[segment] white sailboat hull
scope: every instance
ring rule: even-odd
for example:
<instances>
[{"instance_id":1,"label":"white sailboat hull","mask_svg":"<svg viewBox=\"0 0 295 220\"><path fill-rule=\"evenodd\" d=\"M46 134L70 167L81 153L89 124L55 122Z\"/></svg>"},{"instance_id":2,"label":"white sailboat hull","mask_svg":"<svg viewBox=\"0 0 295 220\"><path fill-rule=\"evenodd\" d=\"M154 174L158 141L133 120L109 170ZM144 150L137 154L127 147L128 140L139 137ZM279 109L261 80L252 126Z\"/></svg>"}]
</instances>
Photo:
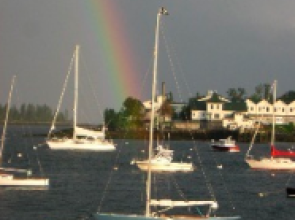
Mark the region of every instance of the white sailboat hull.
<instances>
[{"instance_id":1,"label":"white sailboat hull","mask_svg":"<svg viewBox=\"0 0 295 220\"><path fill-rule=\"evenodd\" d=\"M0 175L0 186L49 186L49 179L43 178L16 178L12 175Z\"/></svg>"},{"instance_id":2,"label":"white sailboat hull","mask_svg":"<svg viewBox=\"0 0 295 220\"><path fill-rule=\"evenodd\" d=\"M294 170L295 168L295 162L288 158L262 158L261 160L251 159L246 159L246 161L251 168L255 169L274 170Z\"/></svg>"},{"instance_id":3,"label":"white sailboat hull","mask_svg":"<svg viewBox=\"0 0 295 220\"><path fill-rule=\"evenodd\" d=\"M175 171L189 172L194 170L193 164L191 163L184 163L168 162L154 161L156 162L151 162L151 171L154 172L177 172ZM145 161L139 161L135 162L139 169L143 171L148 171L149 165L149 161L147 160Z\"/></svg>"},{"instance_id":4,"label":"white sailboat hull","mask_svg":"<svg viewBox=\"0 0 295 220\"><path fill-rule=\"evenodd\" d=\"M100 151L113 151L115 150L115 146L114 143L111 142L106 140L99 140L99 139L94 141L82 140L78 140L74 141L73 139L59 140L50 140L46 141L46 143L50 149L55 150L81 150Z\"/></svg>"},{"instance_id":5,"label":"white sailboat hull","mask_svg":"<svg viewBox=\"0 0 295 220\"><path fill-rule=\"evenodd\" d=\"M168 218L167 216L165 217L148 217L141 215L126 215L102 213L96 213L93 215L96 220L119 220L117 219L124 220L168 220L166 219L173 220L187 220L185 219L194 220L192 219L201 220L234 220L241 219L241 217L240 216L226 217L215 217L195 216L172 216Z\"/></svg>"}]
</instances>

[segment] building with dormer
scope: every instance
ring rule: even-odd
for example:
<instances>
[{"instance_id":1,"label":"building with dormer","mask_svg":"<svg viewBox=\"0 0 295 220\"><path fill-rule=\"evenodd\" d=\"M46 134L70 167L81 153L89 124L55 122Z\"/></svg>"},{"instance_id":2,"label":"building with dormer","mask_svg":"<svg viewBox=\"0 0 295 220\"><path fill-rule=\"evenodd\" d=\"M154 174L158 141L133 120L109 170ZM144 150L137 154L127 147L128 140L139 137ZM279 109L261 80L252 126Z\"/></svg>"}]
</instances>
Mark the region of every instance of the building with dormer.
<instances>
[{"instance_id":1,"label":"building with dormer","mask_svg":"<svg viewBox=\"0 0 295 220\"><path fill-rule=\"evenodd\" d=\"M214 123L214 127L223 127L231 129L235 129L243 127L244 128L248 128L253 126L253 123L247 115L247 106L245 102L232 102L224 97L223 97L214 91L208 91L206 96L195 101L191 110L191 119L194 121L200 121L207 122L206 127L211 124L212 126Z\"/></svg>"},{"instance_id":2,"label":"building with dormer","mask_svg":"<svg viewBox=\"0 0 295 220\"><path fill-rule=\"evenodd\" d=\"M208 91L207 95L194 101L191 107L191 121L189 127L190 129L220 127L226 128L234 130L235 129L254 128L255 123L259 121L264 124L270 124L272 121L273 113L277 124L295 123L295 100L288 103L278 99L274 104L269 101L264 99L257 101L246 99L245 101L233 102L213 91ZM165 100L165 96L157 96L156 98L155 107L157 113ZM171 105L175 112L175 107L178 107L178 112L186 103L181 103L175 106ZM143 103L148 112L151 108L149 100ZM165 121L171 121L171 118L166 117ZM179 123L181 124L181 122L174 122L174 124ZM187 127L187 121L185 127Z\"/></svg>"},{"instance_id":3,"label":"building with dormer","mask_svg":"<svg viewBox=\"0 0 295 220\"><path fill-rule=\"evenodd\" d=\"M204 97L196 100L192 108L191 113L191 119L194 121L206 121L209 123L220 121L220 126L231 129L246 128L253 128L255 123L255 122L259 121L265 124L270 124L272 121L273 113L277 124L295 123L295 101L289 102L291 103L286 103L281 100L277 100L274 104L264 99L256 102L250 99L246 99L245 101L235 102L231 102L227 99L223 97L216 92L212 91L208 91L207 95Z\"/></svg>"},{"instance_id":4,"label":"building with dormer","mask_svg":"<svg viewBox=\"0 0 295 220\"><path fill-rule=\"evenodd\" d=\"M280 100L277 100L274 104L264 99L258 102L256 102L250 99L247 99L246 102L248 110L247 112L249 116L252 120L258 120L264 123L271 123L273 114L275 117L276 123L279 124L294 123L295 121L295 101L289 102L291 103L286 103Z\"/></svg>"}]
</instances>

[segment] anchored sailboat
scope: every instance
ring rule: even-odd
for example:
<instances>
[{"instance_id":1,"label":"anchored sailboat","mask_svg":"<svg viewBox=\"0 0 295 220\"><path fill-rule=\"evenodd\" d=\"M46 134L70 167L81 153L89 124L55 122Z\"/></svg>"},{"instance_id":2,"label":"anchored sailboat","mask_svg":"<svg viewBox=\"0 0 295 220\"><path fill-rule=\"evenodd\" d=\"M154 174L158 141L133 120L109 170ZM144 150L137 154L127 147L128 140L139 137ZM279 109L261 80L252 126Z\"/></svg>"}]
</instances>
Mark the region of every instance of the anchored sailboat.
<instances>
[{"instance_id":1,"label":"anchored sailboat","mask_svg":"<svg viewBox=\"0 0 295 220\"><path fill-rule=\"evenodd\" d=\"M289 158L283 157L281 156L295 156L294 152L289 152L276 150L275 145L275 107L274 107L276 100L276 89L277 81L274 81L273 86L273 97L272 118L272 124L271 141L270 145L271 153L270 157L265 157L258 159L254 159L254 157L253 156L249 154L254 144L255 138L258 132L259 126L257 126L257 128L253 136L249 149L246 154L245 160L251 168L255 169L276 170L294 170L295 168L295 161Z\"/></svg>"},{"instance_id":2,"label":"anchored sailboat","mask_svg":"<svg viewBox=\"0 0 295 220\"><path fill-rule=\"evenodd\" d=\"M4 167L2 166L3 160L3 153L6 136L7 125L9 117L9 113L10 109L12 95L15 79L15 75L12 79L11 86L8 99L5 121L2 133L1 143L0 154L0 186L28 186L32 187L45 186L49 186L49 179L47 178L39 177L41 178L35 177L33 177L31 172L30 170L13 168L9 167Z\"/></svg>"},{"instance_id":3,"label":"anchored sailboat","mask_svg":"<svg viewBox=\"0 0 295 220\"><path fill-rule=\"evenodd\" d=\"M151 189L152 161L153 141L154 115L155 105L154 100L152 97L152 104L150 123L149 132L149 145L148 164L148 168L146 184L146 204L145 215L138 215L134 214L126 215L122 214L106 213L95 213L94 215L95 219L100 220L118 220L122 219L127 220L164 220L171 219L169 220L178 219L186 220L189 219L198 219L205 220L203 219L212 220L221 220L240 219L240 216L234 217L213 217L214 213L217 209L218 205L217 201L173 201L169 199L159 200L155 200L151 199ZM197 215L185 214L180 216L170 215L168 216L163 213L174 208L181 207L195 207L197 206L207 206L208 210L207 214L203 216ZM168 14L165 8L160 8L160 9L157 15L157 28L162 15ZM155 97L156 83L156 75L154 70L153 82L152 87L152 96ZM157 213L152 213L151 207L161 207L164 209ZM157 36L156 38L156 46L157 44ZM158 27L155 31L158 32Z\"/></svg>"},{"instance_id":4,"label":"anchored sailboat","mask_svg":"<svg viewBox=\"0 0 295 220\"><path fill-rule=\"evenodd\" d=\"M50 149L55 150L80 150L103 151L114 151L115 147L114 143L110 140L105 139L105 129L104 125L101 131L92 130L85 128L79 127L77 126L78 102L78 77L79 49L79 45L77 45L75 51L75 77L74 84L75 82L74 97L73 120L73 133L72 137L55 137L52 133L55 127L55 123L64 91L64 88L63 90L55 116L47 138L46 143Z\"/></svg>"},{"instance_id":5,"label":"anchored sailboat","mask_svg":"<svg viewBox=\"0 0 295 220\"><path fill-rule=\"evenodd\" d=\"M167 148L160 144L158 144L156 151L157 151L155 155L152 156L150 164L148 160L136 160L131 162L135 163L140 170L144 171L148 171L150 165L150 169L154 172L189 172L194 170L194 167L192 163L178 162L173 162L173 150Z\"/></svg>"},{"instance_id":6,"label":"anchored sailboat","mask_svg":"<svg viewBox=\"0 0 295 220\"><path fill-rule=\"evenodd\" d=\"M151 160L134 160L133 159L132 164L136 164L136 165L140 170L144 171L148 171L150 165L150 167L151 171L156 172L177 172L175 171L189 172L194 170L194 166L193 163L181 162L173 162L173 153L175 152L168 147L163 144L161 144L157 143L157 145L156 149L153 149L151 153ZM154 83L153 85L155 91L156 89L157 83L157 65L158 55L159 35L159 31L160 15L157 22L157 24L155 38L155 48L154 57L153 76ZM156 96L155 92L153 92L152 97L152 102L153 102ZM152 108L153 113L153 118L155 113L155 109L153 109ZM154 127L150 128L152 129L150 132L153 132L153 128ZM156 107L154 106L151 107L154 108ZM151 119L151 121L153 120L155 119Z\"/></svg>"}]
</instances>

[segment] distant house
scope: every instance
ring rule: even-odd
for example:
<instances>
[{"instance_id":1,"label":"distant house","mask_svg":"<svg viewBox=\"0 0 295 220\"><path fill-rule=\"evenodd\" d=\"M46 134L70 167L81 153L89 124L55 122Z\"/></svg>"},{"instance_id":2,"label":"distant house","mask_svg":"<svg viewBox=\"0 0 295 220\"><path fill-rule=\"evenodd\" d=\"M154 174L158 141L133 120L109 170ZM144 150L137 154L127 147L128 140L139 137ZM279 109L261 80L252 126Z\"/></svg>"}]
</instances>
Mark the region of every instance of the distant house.
<instances>
[{"instance_id":1,"label":"distant house","mask_svg":"<svg viewBox=\"0 0 295 220\"><path fill-rule=\"evenodd\" d=\"M195 101L191 111L191 119L194 120L206 120L210 121L221 120L226 116L232 114L232 111L229 112L225 110L225 105L230 102L229 100L212 91L208 91L207 95L206 96Z\"/></svg>"},{"instance_id":2,"label":"distant house","mask_svg":"<svg viewBox=\"0 0 295 220\"><path fill-rule=\"evenodd\" d=\"M206 96L195 101L194 105L191 111L191 116L192 120L197 121L202 121L213 122L220 121L223 127L231 129L246 128L254 128L255 122L260 121L265 124L271 124L273 112L277 124L282 124L291 122L294 123L295 121L295 101L288 103L283 102L282 100L277 100L272 106L272 103L264 99L259 101L255 101L250 99L246 99L246 101L232 102L213 91L208 91Z\"/></svg>"},{"instance_id":3,"label":"distant house","mask_svg":"<svg viewBox=\"0 0 295 220\"><path fill-rule=\"evenodd\" d=\"M161 95L157 95L154 103L155 113L154 111L156 121L159 122L167 122L171 121L171 115L169 115L161 113L161 108L163 104L166 100L166 96ZM144 120L148 122L149 122L151 115L152 104L151 100L147 100L149 101L144 101L143 104L145 108L146 112Z\"/></svg>"},{"instance_id":4,"label":"distant house","mask_svg":"<svg viewBox=\"0 0 295 220\"><path fill-rule=\"evenodd\" d=\"M230 102L227 98L223 97L216 92L212 91L208 91L206 96L195 101L195 102L191 110L191 116L192 120L197 121L207 121L208 123L219 122L219 126L232 129L236 129L242 127L247 127L252 126L252 122L248 119L247 114L247 108L246 103L242 101L240 102Z\"/></svg>"},{"instance_id":5,"label":"distant house","mask_svg":"<svg viewBox=\"0 0 295 220\"><path fill-rule=\"evenodd\" d=\"M214 91L208 91L207 95L194 101L191 107L191 122L184 124L184 122L178 121L174 121L173 123L177 128L182 129L191 128L189 129L223 127L229 129L235 129L254 128L256 122L260 121L264 124L271 124L273 112L277 124L281 124L295 122L295 100L288 103L278 99L274 104L264 99L257 101L250 99L243 101L232 102ZM159 115L159 111L166 98L165 96L157 96L155 103L156 113L155 112L157 118ZM180 113L183 108L187 104L183 103L172 103L171 105L175 113ZM147 112L146 119L150 118L151 101L147 101L143 103ZM165 115L160 121L170 122L172 117Z\"/></svg>"},{"instance_id":6,"label":"distant house","mask_svg":"<svg viewBox=\"0 0 295 220\"><path fill-rule=\"evenodd\" d=\"M166 99L166 96L161 95L157 95L159 96L156 96L156 98L154 102L155 111L159 110L162 105ZM143 104L146 110L151 110L152 101L150 100L146 101L144 101Z\"/></svg>"},{"instance_id":7,"label":"distant house","mask_svg":"<svg viewBox=\"0 0 295 220\"><path fill-rule=\"evenodd\" d=\"M248 109L248 114L252 120L261 121L264 123L271 123L273 114L274 112L275 119L277 124L283 124L292 122L293 124L295 121L295 101L289 102L291 103L286 103L281 100L277 100L274 104L274 105L270 102L264 99L257 101L256 102L250 99L247 99L246 102Z\"/></svg>"},{"instance_id":8,"label":"distant house","mask_svg":"<svg viewBox=\"0 0 295 220\"><path fill-rule=\"evenodd\" d=\"M226 128L230 130L243 129L253 128L254 126L254 121L252 120L245 114L237 112L235 112L230 116L226 117L222 120L222 124L224 128Z\"/></svg>"}]
</instances>

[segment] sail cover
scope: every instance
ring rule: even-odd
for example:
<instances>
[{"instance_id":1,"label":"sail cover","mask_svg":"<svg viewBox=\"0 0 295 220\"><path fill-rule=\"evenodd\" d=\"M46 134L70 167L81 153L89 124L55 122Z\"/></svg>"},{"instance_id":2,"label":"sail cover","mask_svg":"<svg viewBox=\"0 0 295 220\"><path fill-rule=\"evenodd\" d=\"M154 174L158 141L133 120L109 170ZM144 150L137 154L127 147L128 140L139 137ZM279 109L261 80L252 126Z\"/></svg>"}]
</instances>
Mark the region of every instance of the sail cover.
<instances>
[{"instance_id":1,"label":"sail cover","mask_svg":"<svg viewBox=\"0 0 295 220\"><path fill-rule=\"evenodd\" d=\"M84 128L78 127L74 128L76 129L76 135L79 136L83 136L97 138L103 138L101 139L105 138L105 134L104 129L101 131L97 131Z\"/></svg>"},{"instance_id":2,"label":"sail cover","mask_svg":"<svg viewBox=\"0 0 295 220\"><path fill-rule=\"evenodd\" d=\"M209 205L213 207L218 207L218 203L215 201L176 201L168 200L164 199L166 200L151 200L150 205L154 206L171 207L179 207L196 206L200 206Z\"/></svg>"},{"instance_id":3,"label":"sail cover","mask_svg":"<svg viewBox=\"0 0 295 220\"><path fill-rule=\"evenodd\" d=\"M276 156L288 156L295 157L295 151L285 150L280 150L276 149L274 145L272 145L271 148L271 156L275 157Z\"/></svg>"}]
</instances>

